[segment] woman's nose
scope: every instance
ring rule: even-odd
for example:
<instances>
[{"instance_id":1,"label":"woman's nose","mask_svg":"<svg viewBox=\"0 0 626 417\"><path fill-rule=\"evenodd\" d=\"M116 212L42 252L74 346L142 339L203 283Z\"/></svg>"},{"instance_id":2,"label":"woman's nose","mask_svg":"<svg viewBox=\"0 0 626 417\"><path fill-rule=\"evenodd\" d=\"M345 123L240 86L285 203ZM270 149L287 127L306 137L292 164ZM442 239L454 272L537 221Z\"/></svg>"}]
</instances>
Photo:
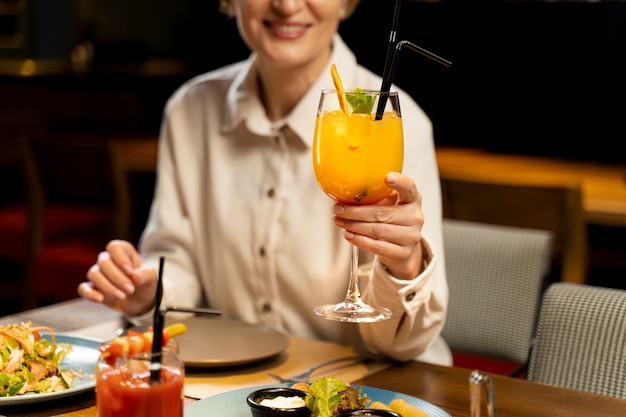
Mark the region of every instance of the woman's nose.
<instances>
[{"instance_id":1,"label":"woman's nose","mask_svg":"<svg viewBox=\"0 0 626 417\"><path fill-rule=\"evenodd\" d=\"M272 7L284 15L289 15L294 14L302 8L306 2L306 0L272 0Z\"/></svg>"}]
</instances>

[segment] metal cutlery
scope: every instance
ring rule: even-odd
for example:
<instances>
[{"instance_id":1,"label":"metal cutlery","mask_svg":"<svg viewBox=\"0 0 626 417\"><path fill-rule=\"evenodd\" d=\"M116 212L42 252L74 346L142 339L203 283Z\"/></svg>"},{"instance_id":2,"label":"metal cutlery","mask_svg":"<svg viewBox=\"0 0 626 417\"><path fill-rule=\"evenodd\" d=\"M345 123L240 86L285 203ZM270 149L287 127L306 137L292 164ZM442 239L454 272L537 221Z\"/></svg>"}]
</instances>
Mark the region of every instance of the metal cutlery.
<instances>
[{"instance_id":1,"label":"metal cutlery","mask_svg":"<svg viewBox=\"0 0 626 417\"><path fill-rule=\"evenodd\" d=\"M351 356L347 357L337 358L320 363L299 374L293 375L289 377L283 377L271 372L266 373L271 377L282 383L288 383L307 382L311 376L315 371L328 366L339 363L346 362L345 366L354 365L354 364L371 362L374 359L360 356Z\"/></svg>"}]
</instances>

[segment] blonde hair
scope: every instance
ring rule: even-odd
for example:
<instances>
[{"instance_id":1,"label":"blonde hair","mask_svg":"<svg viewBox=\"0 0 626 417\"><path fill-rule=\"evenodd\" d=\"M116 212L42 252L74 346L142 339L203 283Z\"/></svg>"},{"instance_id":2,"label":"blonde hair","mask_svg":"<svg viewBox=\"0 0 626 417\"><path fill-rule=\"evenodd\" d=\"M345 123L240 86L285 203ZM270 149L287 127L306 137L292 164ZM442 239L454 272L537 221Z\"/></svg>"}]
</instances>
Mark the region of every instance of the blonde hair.
<instances>
[{"instance_id":1,"label":"blonde hair","mask_svg":"<svg viewBox=\"0 0 626 417\"><path fill-rule=\"evenodd\" d=\"M228 16L232 17L234 16L231 3L231 0L219 0L218 10ZM348 0L345 11L344 15L341 20L347 19L355 10L360 0Z\"/></svg>"}]
</instances>

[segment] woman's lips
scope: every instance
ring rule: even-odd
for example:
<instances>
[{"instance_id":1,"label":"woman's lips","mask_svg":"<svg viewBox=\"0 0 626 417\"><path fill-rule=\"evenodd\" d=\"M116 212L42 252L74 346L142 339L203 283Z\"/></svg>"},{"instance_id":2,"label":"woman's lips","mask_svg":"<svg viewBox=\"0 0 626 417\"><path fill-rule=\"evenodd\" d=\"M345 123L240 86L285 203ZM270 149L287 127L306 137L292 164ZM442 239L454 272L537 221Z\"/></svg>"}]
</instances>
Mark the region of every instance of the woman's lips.
<instances>
[{"instance_id":1,"label":"woman's lips","mask_svg":"<svg viewBox=\"0 0 626 417\"><path fill-rule=\"evenodd\" d=\"M265 26L276 36L281 38L290 39L294 39L303 36L309 28L309 25L296 23L292 23L274 22L266 21Z\"/></svg>"}]
</instances>

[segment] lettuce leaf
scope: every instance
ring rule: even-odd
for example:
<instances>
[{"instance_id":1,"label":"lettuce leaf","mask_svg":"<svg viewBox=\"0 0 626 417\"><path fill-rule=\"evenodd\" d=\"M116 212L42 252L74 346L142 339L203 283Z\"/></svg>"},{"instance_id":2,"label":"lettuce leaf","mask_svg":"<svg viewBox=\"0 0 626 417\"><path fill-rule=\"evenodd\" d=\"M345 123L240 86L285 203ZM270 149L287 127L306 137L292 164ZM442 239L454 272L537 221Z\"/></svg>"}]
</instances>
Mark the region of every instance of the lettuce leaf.
<instances>
[{"instance_id":1,"label":"lettuce leaf","mask_svg":"<svg viewBox=\"0 0 626 417\"><path fill-rule=\"evenodd\" d=\"M305 399L306 406L311 410L312 417L333 417L343 412L356 409L364 408L371 400L366 395L362 395L360 389L357 389L334 377L320 378L311 384L311 392Z\"/></svg>"}]
</instances>

